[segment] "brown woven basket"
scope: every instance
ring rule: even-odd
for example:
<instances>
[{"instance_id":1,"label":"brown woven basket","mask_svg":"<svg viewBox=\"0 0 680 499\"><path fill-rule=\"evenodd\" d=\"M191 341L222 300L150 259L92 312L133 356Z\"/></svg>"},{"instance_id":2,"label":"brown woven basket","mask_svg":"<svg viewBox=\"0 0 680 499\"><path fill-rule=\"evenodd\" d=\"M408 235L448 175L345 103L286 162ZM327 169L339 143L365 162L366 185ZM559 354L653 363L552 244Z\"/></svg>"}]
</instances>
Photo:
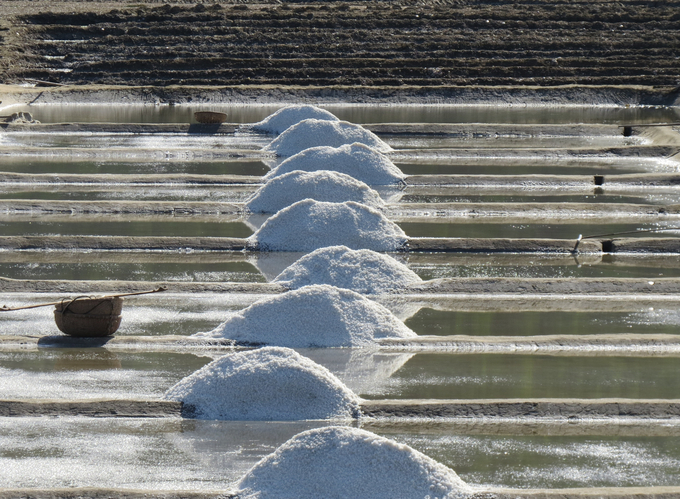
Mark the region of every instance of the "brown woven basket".
<instances>
[{"instance_id":1,"label":"brown woven basket","mask_svg":"<svg viewBox=\"0 0 680 499\"><path fill-rule=\"evenodd\" d=\"M123 298L119 297L87 298L81 297L73 300L65 300L56 305L54 313L57 327L67 335L78 337L100 337L113 335L120 325Z\"/></svg>"},{"instance_id":2,"label":"brown woven basket","mask_svg":"<svg viewBox=\"0 0 680 499\"><path fill-rule=\"evenodd\" d=\"M201 111L197 112L194 112L194 117L197 122L205 124L220 124L226 121L227 115L226 113L207 111Z\"/></svg>"}]
</instances>

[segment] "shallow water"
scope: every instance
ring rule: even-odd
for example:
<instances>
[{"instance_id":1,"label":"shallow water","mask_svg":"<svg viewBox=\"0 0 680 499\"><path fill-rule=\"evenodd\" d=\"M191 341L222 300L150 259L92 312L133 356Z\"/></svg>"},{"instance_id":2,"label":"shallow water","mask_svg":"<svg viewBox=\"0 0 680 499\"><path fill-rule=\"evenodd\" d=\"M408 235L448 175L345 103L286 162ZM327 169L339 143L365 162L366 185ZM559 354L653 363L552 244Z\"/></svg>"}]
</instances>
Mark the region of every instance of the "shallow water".
<instances>
[{"instance_id":1,"label":"shallow water","mask_svg":"<svg viewBox=\"0 0 680 499\"><path fill-rule=\"evenodd\" d=\"M260 459L290 438L303 431L329 425L323 422L277 423L118 419L64 418L5 418L0 429L0 481L7 487L49 488L58 487L105 487L150 490L228 490ZM372 431L410 446L454 469L463 480L473 485L525 488L676 485L680 455L679 436L642 436L612 437L586 436L530 436L468 435L462 426L442 429L435 433L367 427Z\"/></svg>"},{"instance_id":2,"label":"shallow water","mask_svg":"<svg viewBox=\"0 0 680 499\"><path fill-rule=\"evenodd\" d=\"M601 219L584 219L575 224L572 219L558 220L552 220L548 223L513 223L485 222L484 218L474 217L462 217L455 222L448 220L443 220L439 223L431 223L427 224L412 222L402 222L398 224L407 235L411 237L482 238L548 238L576 240L580 234L585 238L594 236L610 237L615 234L625 233L625 237L678 237L680 233L680 222L603 223Z\"/></svg>"},{"instance_id":3,"label":"shallow water","mask_svg":"<svg viewBox=\"0 0 680 499\"><path fill-rule=\"evenodd\" d=\"M430 399L467 399L580 398L631 398L650 399L659 398L674 399L678 397L676 388L680 380L677 358L625 357L589 357L567 356L477 354L463 355L433 354L415 354L384 384L360 395L367 398Z\"/></svg>"},{"instance_id":4,"label":"shallow water","mask_svg":"<svg viewBox=\"0 0 680 499\"><path fill-rule=\"evenodd\" d=\"M422 307L416 314L405 321L406 325L420 335L521 336L538 336L547 334L560 335L619 334L629 333L642 334L676 334L680 323L680 313L674 307L662 305L652 309L647 308L638 312L613 312L517 311L512 312L500 310L481 312L459 311L445 311Z\"/></svg>"},{"instance_id":5,"label":"shallow water","mask_svg":"<svg viewBox=\"0 0 680 499\"><path fill-rule=\"evenodd\" d=\"M28 220L17 222L0 222L0 231L7 236L21 235L28 236L100 235L107 236L131 236L135 237L150 236L170 236L197 237L201 236L246 238L252 234L251 229L241 222L227 221L202 221L198 223L189 217L159 217L155 220L148 221L140 220L126 220L122 217L116 217L120 221L111 221L112 216L100 216L99 220L87 222L81 221L64 222L50 221L48 216L35 216ZM215 215L214 219L220 219Z\"/></svg>"},{"instance_id":6,"label":"shallow water","mask_svg":"<svg viewBox=\"0 0 680 499\"><path fill-rule=\"evenodd\" d=\"M320 105L343 120L361 124L410 122L415 123L505 123L526 124L593 123L614 124L672 122L680 118L678 111L670 108L654 108L632 107L628 108L566 107L541 108L537 107L501 106L411 105L407 106L391 105L387 106L337 105ZM194 105L157 106L116 105L36 104L11 110L31 112L36 119L44 123L85 122L130 123L193 123L193 111L204 110L226 112L230 123L253 123L263 119L283 106L279 105L198 104Z\"/></svg>"},{"instance_id":7,"label":"shallow water","mask_svg":"<svg viewBox=\"0 0 680 499\"><path fill-rule=\"evenodd\" d=\"M278 423L68 418L3 418L0 422L0 482L6 487L74 487L93 486L135 489L226 490L262 457L300 431L328 424L324 422ZM486 426L472 428L470 421L439 428L427 421L407 428L395 421L355 423L410 445L451 467L472 484L527 488L679 485L680 429L652 422L638 432L617 431L615 421L580 435L583 424L553 429L553 434L522 422L497 432ZM336 374L348 386L366 398L471 398L583 397L678 398L678 356L644 357L429 353L340 349L300 351ZM565 301L562 297L447 297L396 296L379 299L420 335L520 336L550 334L678 333L677 297L652 297L635 301L599 296ZM0 158L0 171L37 173L121 174L133 181L145 174L264 175L275 162L229 154L244 149L255 155L272 137L249 134L221 137L27 133L0 136ZM57 348L41 345L0 350L0 398L157 398L170 386L226 351L164 351L160 348ZM540 134L532 136L421 139L393 136L386 139L399 150L392 156L406 174L546 174L593 175L678 170L678 164L643 155L626 158L612 157L604 149L649 142L621 137L614 128L594 137ZM273 278L301 254L193 254L0 252L0 276L18 279L135 280L150 282L263 282ZM671 256L635 257L611 256L395 254L424 279L455 277L680 277L678 258ZM623 124L679 121L677 109L536 108L436 106L326 106L341 118L357 123L514 123L519 124L580 123ZM119 336L189 335L212 329L262 296L238 294L185 294L173 291L127 299ZM61 234L248 237L254 224L225 217L85 220L74 215L72 219L8 216L0 224L2 235ZM27 108L41 122L188 123L197 107L228 111L230 123L247 123L262 119L280 106L49 106ZM88 188L80 186L51 187L32 183L0 187L0 199L208 200L240 203L254 188L161 186ZM460 219L456 223L402 224L409 235L419 237L575 237L619 232L668 227L656 224L586 222L507 224ZM675 204L675 189L595 194L592 184L572 189L456 192L402 193L401 202L609 202ZM0 314L0 335L57 335L52 309L48 307ZM19 305L60 300L62 294L2 293L2 304ZM585 158L573 153L551 154L560 148L603 148L603 153ZM656 237L679 233L651 233Z\"/></svg>"},{"instance_id":8,"label":"shallow water","mask_svg":"<svg viewBox=\"0 0 680 499\"><path fill-rule=\"evenodd\" d=\"M372 399L448 399L603 398L676 399L680 374L677 369L678 357L561 356L505 354L407 353L353 349L298 349L301 354L328 368L344 383L362 397ZM103 398L158 398L169 388L213 359L229 352L223 351L189 353L126 351L112 347L91 349L64 349L46 347L20 352L0 352L0 399L23 398L56 398L60 399Z\"/></svg>"}]
</instances>

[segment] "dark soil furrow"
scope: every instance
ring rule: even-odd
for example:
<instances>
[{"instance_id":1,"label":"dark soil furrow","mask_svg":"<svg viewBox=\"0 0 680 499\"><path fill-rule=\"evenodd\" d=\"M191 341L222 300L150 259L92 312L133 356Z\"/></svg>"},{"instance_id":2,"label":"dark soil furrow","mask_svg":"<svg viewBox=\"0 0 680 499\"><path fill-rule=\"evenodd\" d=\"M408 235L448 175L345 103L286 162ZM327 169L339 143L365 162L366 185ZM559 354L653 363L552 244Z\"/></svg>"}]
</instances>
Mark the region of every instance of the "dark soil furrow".
<instances>
[{"instance_id":1,"label":"dark soil furrow","mask_svg":"<svg viewBox=\"0 0 680 499\"><path fill-rule=\"evenodd\" d=\"M50 13L45 5L42 12L14 16L8 23L17 27L2 40L4 84L32 78L64 83L134 84L138 85L199 84L340 84L383 85L386 80L396 85L417 82L421 85L480 84L512 85L603 84L617 83L671 86L680 85L680 2L607 1L551 2L542 0L502 3L486 0L403 2L353 2L188 5L128 4L105 10L102 2L72 2L81 7L71 12Z\"/></svg>"}]
</instances>

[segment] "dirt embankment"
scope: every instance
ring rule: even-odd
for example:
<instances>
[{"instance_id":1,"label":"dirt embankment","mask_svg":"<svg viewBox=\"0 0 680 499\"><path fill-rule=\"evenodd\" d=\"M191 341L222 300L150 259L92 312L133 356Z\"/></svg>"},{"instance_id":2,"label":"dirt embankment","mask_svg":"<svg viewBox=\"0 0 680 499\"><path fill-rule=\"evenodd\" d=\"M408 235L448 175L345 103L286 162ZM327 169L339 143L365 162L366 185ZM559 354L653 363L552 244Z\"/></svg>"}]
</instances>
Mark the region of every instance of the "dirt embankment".
<instances>
[{"instance_id":1,"label":"dirt embankment","mask_svg":"<svg viewBox=\"0 0 680 499\"><path fill-rule=\"evenodd\" d=\"M31 2L23 0L5 0L0 28L0 83L17 83L29 78L67 84L182 85L360 85L364 86L515 85L644 85L677 88L680 80L680 1L642 2L636 0L583 2L536 0L500 3L489 0L453 0L286 3L179 3L94 1Z\"/></svg>"}]
</instances>

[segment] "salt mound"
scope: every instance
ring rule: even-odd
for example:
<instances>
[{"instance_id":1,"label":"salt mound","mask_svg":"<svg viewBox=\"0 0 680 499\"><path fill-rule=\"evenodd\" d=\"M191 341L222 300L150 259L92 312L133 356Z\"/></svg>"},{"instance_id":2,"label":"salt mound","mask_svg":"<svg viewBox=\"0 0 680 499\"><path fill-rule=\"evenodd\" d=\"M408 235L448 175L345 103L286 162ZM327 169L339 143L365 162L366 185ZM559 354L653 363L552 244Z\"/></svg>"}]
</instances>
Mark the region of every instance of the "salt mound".
<instances>
[{"instance_id":1,"label":"salt mound","mask_svg":"<svg viewBox=\"0 0 680 499\"><path fill-rule=\"evenodd\" d=\"M415 333L398 320L387 308L370 300L355 292L326 285L314 285L260 300L230 318L213 331L194 334L192 337L231 339L243 344L263 344L296 348L319 347L357 347L370 345L378 338L401 338L416 337Z\"/></svg>"},{"instance_id":2,"label":"salt mound","mask_svg":"<svg viewBox=\"0 0 680 499\"><path fill-rule=\"evenodd\" d=\"M407 243L407 237L401 228L389 220L381 213L367 206L351 201L340 203L323 202L307 199L298 202L280 211L266 221L248 240L249 245L256 246L262 251L312 251L319 248L336 245L345 245L353 249L367 248L376 251L398 251Z\"/></svg>"},{"instance_id":3,"label":"salt mound","mask_svg":"<svg viewBox=\"0 0 680 499\"><path fill-rule=\"evenodd\" d=\"M252 129L268 133L279 134L291 126L296 124L306 119L314 119L330 121L339 121L338 118L328 111L312 105L291 105L278 110L263 120L250 126Z\"/></svg>"},{"instance_id":4,"label":"salt mound","mask_svg":"<svg viewBox=\"0 0 680 499\"><path fill-rule=\"evenodd\" d=\"M270 179L295 170L311 171L322 170L331 170L346 174L369 185L393 185L404 181L406 177L390 160L379 152L363 144L355 143L342 145L339 147L321 146L309 148L285 160L277 167L273 169L265 175L264 179Z\"/></svg>"},{"instance_id":5,"label":"salt mound","mask_svg":"<svg viewBox=\"0 0 680 499\"><path fill-rule=\"evenodd\" d=\"M364 183L342 173L321 170L312 172L292 171L273 179L258 189L246 202L247 209L254 213L274 213L301 200L309 198L319 201L333 202L354 201L379 210L383 208L384 204L379 194Z\"/></svg>"},{"instance_id":6,"label":"salt mound","mask_svg":"<svg viewBox=\"0 0 680 499\"><path fill-rule=\"evenodd\" d=\"M371 132L358 125L343 121L330 121L314 119L306 119L288 128L263 150L275 153L279 156L291 156L311 147L322 146L329 146L336 147L357 142L362 143L380 152L385 153L392 151L392 148Z\"/></svg>"},{"instance_id":7,"label":"salt mound","mask_svg":"<svg viewBox=\"0 0 680 499\"><path fill-rule=\"evenodd\" d=\"M333 498L407 499L428 498L462 499L469 496L473 491L454 471L410 447L360 429L336 427L326 427L300 433L279 447L275 452L264 458L249 471L237 485L239 498L275 499L292 498L302 499Z\"/></svg>"},{"instance_id":8,"label":"salt mound","mask_svg":"<svg viewBox=\"0 0 680 499\"><path fill-rule=\"evenodd\" d=\"M344 418L356 417L359 412L360 399L340 382L330 371L288 348L267 347L255 350L231 354L215 360L173 386L164 394L164 399L178 401L194 408L195 416L200 419L235 420L290 420Z\"/></svg>"},{"instance_id":9,"label":"salt mound","mask_svg":"<svg viewBox=\"0 0 680 499\"><path fill-rule=\"evenodd\" d=\"M364 249L358 250L352 250L345 246L334 246L319 249L301 258L273 280L289 289L294 289L313 284L328 284L341 288L350 289L360 293L379 293L401 288L416 283L422 282L419 276L392 257Z\"/></svg>"}]
</instances>

